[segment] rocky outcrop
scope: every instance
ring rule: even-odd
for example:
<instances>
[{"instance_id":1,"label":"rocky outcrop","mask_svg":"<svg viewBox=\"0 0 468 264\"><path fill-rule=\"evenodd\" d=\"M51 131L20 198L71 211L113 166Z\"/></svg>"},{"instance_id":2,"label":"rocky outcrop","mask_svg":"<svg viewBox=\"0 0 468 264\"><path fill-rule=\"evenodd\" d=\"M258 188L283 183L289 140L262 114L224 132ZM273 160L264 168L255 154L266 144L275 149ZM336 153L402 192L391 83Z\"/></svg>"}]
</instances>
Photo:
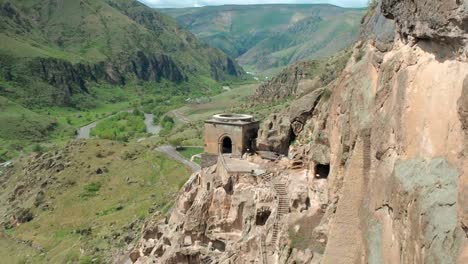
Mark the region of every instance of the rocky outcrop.
<instances>
[{"instance_id":1,"label":"rocky outcrop","mask_svg":"<svg viewBox=\"0 0 468 264\"><path fill-rule=\"evenodd\" d=\"M290 66L272 79L272 80L262 84L256 91L256 93L254 96L257 100L270 101L284 99L296 95L298 91L299 82L303 80L308 78L308 69L313 67L317 67L318 62L303 62ZM318 83L316 87L320 87L322 83Z\"/></svg>"},{"instance_id":2,"label":"rocky outcrop","mask_svg":"<svg viewBox=\"0 0 468 264\"><path fill-rule=\"evenodd\" d=\"M394 20L385 17L382 14L381 1L373 9L369 10L365 17L363 19L363 24L361 30L361 39L367 39L372 41L374 46L381 52L386 52L392 49L394 42L396 34L397 34Z\"/></svg>"},{"instance_id":3,"label":"rocky outcrop","mask_svg":"<svg viewBox=\"0 0 468 264\"><path fill-rule=\"evenodd\" d=\"M321 98L325 95L325 97L329 96L330 91L322 88L304 96L298 100L290 107L280 114L273 114L264 121L261 128L258 133L259 136L257 140L257 149L261 151L272 151L287 155L290 145L303 131L307 121L313 116L315 109Z\"/></svg>"},{"instance_id":4,"label":"rocky outcrop","mask_svg":"<svg viewBox=\"0 0 468 264\"><path fill-rule=\"evenodd\" d=\"M412 43L419 41L430 41L432 45L446 45L445 49L450 49L450 51L460 58L467 59L468 25L468 6L466 1L457 0L437 1L418 0L414 1L382 0L382 12L385 17L395 20L397 26L397 30L400 35L402 40ZM436 49L431 51L435 53ZM443 55L448 53L444 51Z\"/></svg>"},{"instance_id":5,"label":"rocky outcrop","mask_svg":"<svg viewBox=\"0 0 468 264\"><path fill-rule=\"evenodd\" d=\"M351 50L345 50L325 60L320 60L300 62L290 66L269 81L264 83L258 87L253 97L254 102L258 103L275 102L279 100L282 100L298 98L313 91L318 88L326 86L333 82L342 72L351 54Z\"/></svg>"},{"instance_id":6,"label":"rocky outcrop","mask_svg":"<svg viewBox=\"0 0 468 264\"><path fill-rule=\"evenodd\" d=\"M166 55L147 54L143 52L138 52L127 61L116 61L102 62L94 64L82 63L73 64L65 60L52 58L38 58L34 59L29 62L29 70L32 76L36 76L53 87L59 88L59 92L54 95L55 103L65 105L70 102L70 98L73 94L82 93L89 93L89 87L91 83L104 82L116 85L124 85L130 80L137 80L159 82L164 79L177 83L187 81L188 78L171 58ZM13 75L21 75L23 72L12 73L9 71L4 74L8 74L12 75L10 79L13 79Z\"/></svg>"},{"instance_id":7,"label":"rocky outcrop","mask_svg":"<svg viewBox=\"0 0 468 264\"><path fill-rule=\"evenodd\" d=\"M128 259L135 263L248 263L252 262L273 263L279 260L283 263L292 263L311 260L314 256L311 249L291 249L291 243L285 238L290 235L296 239L295 243L304 243L303 238L296 228L298 219L304 217L311 220L310 226L311 230L318 225L323 215L320 205L326 204L326 195L318 191L325 181L311 178L305 170L288 170L289 161L285 160L278 162L262 160L258 157L251 157L245 162L258 165L257 172L236 172L226 168L226 161L219 160L217 165L203 169L200 173L194 174L181 190L175 206L169 218L159 222L151 219L143 226L142 237L136 249L128 254ZM325 239L320 243L324 244Z\"/></svg>"},{"instance_id":8,"label":"rocky outcrop","mask_svg":"<svg viewBox=\"0 0 468 264\"><path fill-rule=\"evenodd\" d=\"M129 62L123 68L125 69L124 73L127 72L134 76L137 79L147 81L153 81L158 82L162 79L166 79L177 83L178 82L186 81L188 79L182 72L175 63L169 56L165 55L149 55L142 52L138 52L135 56L131 58Z\"/></svg>"},{"instance_id":9,"label":"rocky outcrop","mask_svg":"<svg viewBox=\"0 0 468 264\"><path fill-rule=\"evenodd\" d=\"M466 39L467 35L466 31L468 24L468 12L466 2L458 0L436 1L419 0L411 1L383 0L381 6L383 15L388 18L395 20L399 32L403 37L407 37L411 36L418 39L429 39L433 41L437 40L448 39Z\"/></svg>"}]
</instances>

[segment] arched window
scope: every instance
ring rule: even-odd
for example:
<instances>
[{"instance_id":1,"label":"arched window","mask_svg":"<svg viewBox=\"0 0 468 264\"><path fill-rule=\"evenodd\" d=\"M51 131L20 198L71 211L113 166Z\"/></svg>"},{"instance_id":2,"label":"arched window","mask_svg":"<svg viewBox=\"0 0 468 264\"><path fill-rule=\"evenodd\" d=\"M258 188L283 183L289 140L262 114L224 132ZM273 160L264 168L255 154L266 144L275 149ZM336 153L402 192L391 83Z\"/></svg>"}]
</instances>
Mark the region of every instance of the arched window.
<instances>
[{"instance_id":1,"label":"arched window","mask_svg":"<svg viewBox=\"0 0 468 264\"><path fill-rule=\"evenodd\" d=\"M223 154L227 154L232 153L232 141L230 137L227 137L223 138L221 151Z\"/></svg>"}]
</instances>

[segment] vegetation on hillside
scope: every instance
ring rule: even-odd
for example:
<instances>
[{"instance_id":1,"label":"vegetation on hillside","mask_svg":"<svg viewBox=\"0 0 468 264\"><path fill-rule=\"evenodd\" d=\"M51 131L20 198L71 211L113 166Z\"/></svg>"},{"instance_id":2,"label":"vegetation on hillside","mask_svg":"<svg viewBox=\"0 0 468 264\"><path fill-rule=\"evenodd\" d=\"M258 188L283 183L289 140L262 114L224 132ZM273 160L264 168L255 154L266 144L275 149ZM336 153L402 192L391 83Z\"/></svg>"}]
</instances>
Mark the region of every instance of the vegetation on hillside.
<instances>
[{"instance_id":1,"label":"vegetation on hillside","mask_svg":"<svg viewBox=\"0 0 468 264\"><path fill-rule=\"evenodd\" d=\"M132 143L123 144L112 141L94 139L83 142L76 142L55 150L45 153L40 157L22 159L11 169L0 168L2 175L0 190L0 200L9 202L0 203L0 208L2 228L0 232L0 253L3 263L91 263L110 263L109 256L119 250L123 251L129 243L139 238L140 226L144 219L155 212L160 212L161 218L170 207L179 189L187 179L189 172L185 167L163 155L156 152L148 152L144 145ZM21 193L14 190L18 185L28 191ZM38 170L35 165L44 168Z\"/></svg>"},{"instance_id":2,"label":"vegetation on hillside","mask_svg":"<svg viewBox=\"0 0 468 264\"><path fill-rule=\"evenodd\" d=\"M95 128L91 132L91 136L96 136L103 139L107 139L127 142L130 139L135 137L142 136L146 133L146 129L144 121L144 114L140 111L135 109L133 112L122 112L117 114L98 123Z\"/></svg>"},{"instance_id":3,"label":"vegetation on hillside","mask_svg":"<svg viewBox=\"0 0 468 264\"><path fill-rule=\"evenodd\" d=\"M351 45L357 37L361 18L365 13L365 9L347 9L329 5L251 5L247 6L211 6L199 8L163 9L161 11L171 15L180 23L200 38L211 45L220 49L233 57L237 57L240 63L249 71L260 72L264 75L277 72L287 65L301 60L326 58L334 53Z\"/></svg>"}]
</instances>

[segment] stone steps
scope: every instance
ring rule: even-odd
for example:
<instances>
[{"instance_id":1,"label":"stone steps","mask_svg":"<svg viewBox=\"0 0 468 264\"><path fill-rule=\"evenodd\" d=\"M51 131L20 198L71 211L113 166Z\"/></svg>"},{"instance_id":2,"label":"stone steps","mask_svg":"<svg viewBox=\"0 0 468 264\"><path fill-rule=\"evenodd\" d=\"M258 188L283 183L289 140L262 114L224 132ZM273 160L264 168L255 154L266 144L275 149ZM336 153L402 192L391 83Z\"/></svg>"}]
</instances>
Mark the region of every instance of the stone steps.
<instances>
[{"instance_id":1,"label":"stone steps","mask_svg":"<svg viewBox=\"0 0 468 264\"><path fill-rule=\"evenodd\" d=\"M278 203L277 201L278 208L276 213L275 222L273 225L272 237L271 241L271 245L276 252L276 250L278 245L277 242L281 227L280 224L283 216L289 213L289 200L286 183L283 183L277 182L273 184L275 191L278 196Z\"/></svg>"}]
</instances>

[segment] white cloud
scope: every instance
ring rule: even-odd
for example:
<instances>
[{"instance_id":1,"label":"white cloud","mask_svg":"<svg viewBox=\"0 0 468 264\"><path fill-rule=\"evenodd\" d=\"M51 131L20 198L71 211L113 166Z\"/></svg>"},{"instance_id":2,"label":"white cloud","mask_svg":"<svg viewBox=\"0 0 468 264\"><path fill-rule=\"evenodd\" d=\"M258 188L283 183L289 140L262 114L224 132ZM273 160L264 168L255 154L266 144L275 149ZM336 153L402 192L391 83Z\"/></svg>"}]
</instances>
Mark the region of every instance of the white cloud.
<instances>
[{"instance_id":1,"label":"white cloud","mask_svg":"<svg viewBox=\"0 0 468 264\"><path fill-rule=\"evenodd\" d=\"M286 4L303 3L327 3L345 7L363 7L367 5L368 0L138 0L150 6L159 8L180 7L195 7L211 5L217 5L234 4L238 5L257 4L267 4L282 3Z\"/></svg>"}]
</instances>

